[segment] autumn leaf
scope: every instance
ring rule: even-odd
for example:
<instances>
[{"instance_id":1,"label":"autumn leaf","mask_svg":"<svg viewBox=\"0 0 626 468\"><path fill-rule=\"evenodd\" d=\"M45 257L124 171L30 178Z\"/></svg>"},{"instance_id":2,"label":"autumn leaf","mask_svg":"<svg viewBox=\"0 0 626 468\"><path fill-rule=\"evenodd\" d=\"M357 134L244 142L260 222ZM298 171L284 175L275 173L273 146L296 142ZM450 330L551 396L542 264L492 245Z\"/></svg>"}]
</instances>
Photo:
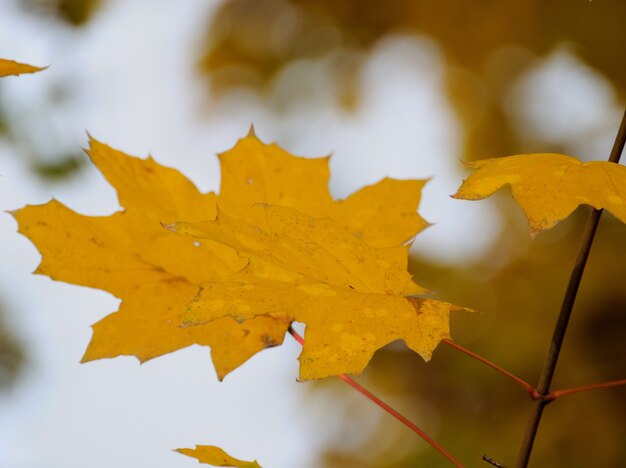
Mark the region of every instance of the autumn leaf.
<instances>
[{"instance_id":1,"label":"autumn leaf","mask_svg":"<svg viewBox=\"0 0 626 468\"><path fill-rule=\"evenodd\" d=\"M228 277L204 284L201 293L190 305L183 324L191 327L230 317L243 323L260 315L287 314L289 318L306 324L306 339L300 358L300 379L308 380L346 373L359 374L377 349L400 338L427 361L440 340L449 337L449 312L456 307L446 302L408 297L425 291L412 281L407 270L408 246L383 249L373 247L356 238L346 229L330 218L313 218L286 207L263 205L257 209L258 217L263 217L264 231L255 225L237 220L219 211L215 220L196 223L179 222L168 227L172 230L198 238L227 244L249 260L246 268Z\"/></svg>"},{"instance_id":2,"label":"autumn leaf","mask_svg":"<svg viewBox=\"0 0 626 468\"><path fill-rule=\"evenodd\" d=\"M477 200L488 197L507 184L511 185L513 197L522 208L529 221L531 233L536 233L550 228L567 217L581 204L589 205L597 209L606 209L626 224L626 167L612 162L592 162L582 163L576 158L558 154L529 154L490 159L469 163L469 167L475 170L463 183L453 197L458 199Z\"/></svg>"},{"instance_id":3,"label":"autumn leaf","mask_svg":"<svg viewBox=\"0 0 626 468\"><path fill-rule=\"evenodd\" d=\"M15 76L22 74L39 72L45 69L45 68L36 67L31 65L25 64L10 60L0 59L0 77Z\"/></svg>"},{"instance_id":4,"label":"autumn leaf","mask_svg":"<svg viewBox=\"0 0 626 468\"><path fill-rule=\"evenodd\" d=\"M222 467L249 468L262 468L256 461L249 462L236 459L229 455L219 447L211 446L201 446L197 445L194 449L187 448L177 449L175 451L184 455L197 459L199 463L202 463Z\"/></svg>"},{"instance_id":5,"label":"autumn leaf","mask_svg":"<svg viewBox=\"0 0 626 468\"><path fill-rule=\"evenodd\" d=\"M333 202L327 187L329 174L327 158L309 159L295 157L275 145L265 145L252 134L238 142L234 148L220 156L223 178L220 195L200 193L192 183L177 171L160 165L150 158L144 160L126 155L92 139L87 154L116 191L123 210L110 216L95 217L78 214L55 200L41 206L28 206L14 213L19 225L19 231L31 239L42 253L43 259L36 272L60 281L106 290L122 300L120 309L94 325L92 337L82 362L122 355L134 355L142 362L194 344L210 346L212 359L220 379L262 349L280 344L289 323L289 317L277 315L262 316L240 323L228 317L197 327L179 328L186 306L199 292L199 285L232 274L245 267L246 263L228 246L213 242L198 243L162 228L161 224L180 220L197 221L215 219L217 201L230 214L244 221L254 221L260 217L254 204L261 202L284 204L313 216L333 216L355 235L379 245L399 245L428 225L416 212L424 181L399 181L387 179L376 185L366 188L343 201ZM379 197L396 206L386 214L384 205L372 203L371 197ZM356 211L350 217L346 211Z\"/></svg>"}]
</instances>

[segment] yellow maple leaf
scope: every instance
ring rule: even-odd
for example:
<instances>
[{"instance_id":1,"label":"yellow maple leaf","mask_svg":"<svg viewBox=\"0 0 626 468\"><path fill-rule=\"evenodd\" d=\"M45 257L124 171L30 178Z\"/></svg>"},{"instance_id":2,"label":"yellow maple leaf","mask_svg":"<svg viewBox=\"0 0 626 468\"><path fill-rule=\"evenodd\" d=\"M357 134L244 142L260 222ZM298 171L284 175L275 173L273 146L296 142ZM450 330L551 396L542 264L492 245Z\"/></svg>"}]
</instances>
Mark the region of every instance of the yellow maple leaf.
<instances>
[{"instance_id":1,"label":"yellow maple leaf","mask_svg":"<svg viewBox=\"0 0 626 468\"><path fill-rule=\"evenodd\" d=\"M12 76L16 76L21 74L32 73L38 72L43 70L47 67L42 68L5 59L0 59L0 77Z\"/></svg>"},{"instance_id":2,"label":"yellow maple leaf","mask_svg":"<svg viewBox=\"0 0 626 468\"><path fill-rule=\"evenodd\" d=\"M576 158L559 154L528 154L483 160L467 164L475 170L462 184L453 197L458 199L477 200L488 197L508 183L511 187L513 197L522 208L527 217L533 234L550 228L567 217L581 204L589 205L597 209L606 209L626 224L626 167L612 162L592 162L582 163Z\"/></svg>"},{"instance_id":3,"label":"yellow maple leaf","mask_svg":"<svg viewBox=\"0 0 626 468\"><path fill-rule=\"evenodd\" d=\"M44 258L36 272L61 281L105 290L122 299L120 310L104 318L93 326L93 335L82 362L122 355L135 355L141 362L194 344L209 345L219 379L261 350L281 343L290 320L279 315L260 316L241 324L227 317L201 327L179 328L185 307L198 293L200 284L235 272L247 265L231 247L213 242L197 243L162 228L161 224L183 219L197 221L215 218L217 201L234 215L246 220L258 218L255 202L279 202L312 215L332 215L340 219L351 232L381 244L399 245L427 225L416 213L423 181L402 181L386 180L377 185L366 188L344 201L334 203L327 190L328 174L327 158L307 159L290 155L275 145L265 145L251 134L221 156L223 179L220 195L200 193L192 183L177 171L160 165L150 158L144 160L126 155L92 139L87 154L116 190L123 210L110 216L95 217L80 215L55 200L41 206L28 206L14 213L20 231L35 243ZM372 193L390 198L397 190L397 206L388 215L369 200ZM346 207L365 213L362 217L345 215Z\"/></svg>"},{"instance_id":4,"label":"yellow maple leaf","mask_svg":"<svg viewBox=\"0 0 626 468\"><path fill-rule=\"evenodd\" d=\"M258 207L257 215L264 217L265 231L255 225L235 219L219 211L215 220L196 223L179 222L169 226L172 230L198 238L228 244L249 260L247 267L230 276L204 284L201 293L190 305L183 324L191 327L230 317L243 323L260 315L287 314L290 319L306 323L306 341L300 357L300 378L304 380L321 378L344 373L360 373L378 348L400 338L427 361L440 340L449 337L449 313L456 306L442 301L405 297L423 292L407 272L408 246L383 249L373 247L361 241L331 218L312 218L290 208L264 205Z\"/></svg>"},{"instance_id":5,"label":"yellow maple leaf","mask_svg":"<svg viewBox=\"0 0 626 468\"><path fill-rule=\"evenodd\" d=\"M249 468L261 468L261 466L255 461L250 462L239 460L231 456L219 447L213 446L206 446L196 445L195 449L187 448L176 449L175 451L184 455L197 459L199 463L202 463L222 467Z\"/></svg>"}]
</instances>

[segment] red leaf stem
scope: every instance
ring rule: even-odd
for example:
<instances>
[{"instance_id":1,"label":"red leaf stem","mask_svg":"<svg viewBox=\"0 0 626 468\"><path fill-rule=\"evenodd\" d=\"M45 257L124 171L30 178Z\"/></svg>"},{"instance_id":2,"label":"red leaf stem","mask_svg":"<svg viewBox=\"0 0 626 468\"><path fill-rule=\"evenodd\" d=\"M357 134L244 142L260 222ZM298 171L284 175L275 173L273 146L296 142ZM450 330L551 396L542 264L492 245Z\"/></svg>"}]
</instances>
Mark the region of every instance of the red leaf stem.
<instances>
[{"instance_id":1,"label":"red leaf stem","mask_svg":"<svg viewBox=\"0 0 626 468\"><path fill-rule=\"evenodd\" d=\"M351 386L371 401L393 416L417 434L453 464L458 467L464 466L432 438L421 429L410 421L400 413L381 400L372 393L363 387L350 377L341 373L338 377ZM290 326L288 331L297 342L304 346L304 339Z\"/></svg>"},{"instance_id":2,"label":"red leaf stem","mask_svg":"<svg viewBox=\"0 0 626 468\"><path fill-rule=\"evenodd\" d=\"M442 342L490 367L514 381L520 385L525 390L529 393L531 399L535 400L542 399L541 396L533 386L527 382L492 362L473 352L448 339L443 339Z\"/></svg>"},{"instance_id":3,"label":"red leaf stem","mask_svg":"<svg viewBox=\"0 0 626 468\"><path fill-rule=\"evenodd\" d=\"M618 380L582 386L566 389L556 390L551 392L543 398L548 401L552 401L563 396L596 389L615 387L617 386L626 385L626 379Z\"/></svg>"}]
</instances>

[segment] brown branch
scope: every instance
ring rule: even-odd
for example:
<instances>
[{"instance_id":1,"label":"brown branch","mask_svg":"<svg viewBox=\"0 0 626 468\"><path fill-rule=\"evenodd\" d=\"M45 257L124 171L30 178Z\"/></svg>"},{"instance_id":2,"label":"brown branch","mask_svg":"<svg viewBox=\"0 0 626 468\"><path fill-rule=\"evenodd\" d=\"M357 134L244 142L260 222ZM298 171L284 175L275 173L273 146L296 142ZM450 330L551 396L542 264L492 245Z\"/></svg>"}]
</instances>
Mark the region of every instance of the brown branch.
<instances>
[{"instance_id":1,"label":"brown branch","mask_svg":"<svg viewBox=\"0 0 626 468\"><path fill-rule=\"evenodd\" d=\"M542 370L537 390L540 395L547 395L554 375L558 359L583 273L602 211L603 210L593 210L589 216L583 234L577 258L572 271L554 331L547 357ZM528 464L543 411L549 400L540 399L533 402L523 441L519 453L517 463L517 468L525 468ZM626 141L626 111L625 111L608 161L618 163Z\"/></svg>"},{"instance_id":2,"label":"brown branch","mask_svg":"<svg viewBox=\"0 0 626 468\"><path fill-rule=\"evenodd\" d=\"M506 466L499 463L490 457L486 455L483 455L482 460L496 467L497 468L506 468Z\"/></svg>"},{"instance_id":3,"label":"brown branch","mask_svg":"<svg viewBox=\"0 0 626 468\"><path fill-rule=\"evenodd\" d=\"M453 464L457 467L463 466L457 459L450 454L438 443L421 429L401 414L363 387L350 377L344 374L339 374L338 377L351 386L371 401L393 416L417 434ZM304 346L304 339L290 326L287 330L297 342Z\"/></svg>"}]
</instances>

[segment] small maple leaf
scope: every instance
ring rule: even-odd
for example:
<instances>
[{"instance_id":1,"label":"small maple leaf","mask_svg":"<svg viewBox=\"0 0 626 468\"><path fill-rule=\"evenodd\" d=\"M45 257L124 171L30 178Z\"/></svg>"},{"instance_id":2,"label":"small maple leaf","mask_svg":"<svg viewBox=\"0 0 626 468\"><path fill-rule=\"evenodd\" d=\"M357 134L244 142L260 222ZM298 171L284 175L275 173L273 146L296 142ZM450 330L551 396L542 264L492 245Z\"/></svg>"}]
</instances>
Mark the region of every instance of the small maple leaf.
<instances>
[{"instance_id":1,"label":"small maple leaf","mask_svg":"<svg viewBox=\"0 0 626 468\"><path fill-rule=\"evenodd\" d=\"M603 161L582 163L574 157L558 154L529 154L482 160L466 164L475 170L462 184L453 197L458 199L477 200L488 197L507 184L511 185L512 195L527 216L532 234L548 229L567 217L581 204L586 204L598 209L606 209L626 224L626 167L616 163Z\"/></svg>"},{"instance_id":2,"label":"small maple leaf","mask_svg":"<svg viewBox=\"0 0 626 468\"><path fill-rule=\"evenodd\" d=\"M38 72L43 70L48 67L42 68L5 59L0 59L0 77L12 76L16 76L21 74L32 73Z\"/></svg>"},{"instance_id":3,"label":"small maple leaf","mask_svg":"<svg viewBox=\"0 0 626 468\"><path fill-rule=\"evenodd\" d=\"M190 326L202 325L228 317L244 322L260 315L286 314L289 318L306 324L306 339L300 358L300 379L308 380L346 373L358 374L363 370L376 350L395 340L401 339L427 361L440 340L449 337L449 312L457 307L445 302L405 297L424 292L412 279L407 270L408 246L383 249L373 247L357 239L347 230L330 218L312 218L289 208L266 205L256 207L265 228L237 220L219 211L215 220L196 223L180 222L170 226L172 230L198 238L227 244L249 260L247 267L228 277L204 284L201 293L190 305L183 324Z\"/></svg>"},{"instance_id":4,"label":"small maple leaf","mask_svg":"<svg viewBox=\"0 0 626 468\"><path fill-rule=\"evenodd\" d=\"M222 467L247 468L262 468L256 461L249 462L239 460L231 456L219 447L213 446L208 446L196 445L195 449L187 448L176 449L175 451L184 455L197 459L199 463L202 463Z\"/></svg>"},{"instance_id":5,"label":"small maple leaf","mask_svg":"<svg viewBox=\"0 0 626 468\"><path fill-rule=\"evenodd\" d=\"M292 207L311 216L330 216L356 236L374 245L388 247L400 245L428 225L417 213L423 181L403 181L388 179L360 191L345 200L334 202L328 191L328 158L310 159L295 157L275 145L265 145L251 134L221 156L222 181L220 194L203 194L178 171L158 165L151 157L145 160L129 156L91 138L87 152L92 161L116 190L123 210L110 216L95 217L78 214L55 200L40 206L28 206L14 213L20 231L35 243L44 258L35 272L61 281L105 290L123 300L119 310L96 323L83 362L122 355L134 355L142 362L194 344L209 345L219 379L262 349L280 344L290 320L286 315L258 316L241 324L228 316L197 327L179 328L187 305L199 292L201 284L233 274L246 266L247 262L238 256L235 250L223 243L204 242L200 244L162 228L161 224L179 220L196 221L215 219L217 202L226 213L244 222L256 222L263 227L263 217L255 203L270 203Z\"/></svg>"}]
</instances>

